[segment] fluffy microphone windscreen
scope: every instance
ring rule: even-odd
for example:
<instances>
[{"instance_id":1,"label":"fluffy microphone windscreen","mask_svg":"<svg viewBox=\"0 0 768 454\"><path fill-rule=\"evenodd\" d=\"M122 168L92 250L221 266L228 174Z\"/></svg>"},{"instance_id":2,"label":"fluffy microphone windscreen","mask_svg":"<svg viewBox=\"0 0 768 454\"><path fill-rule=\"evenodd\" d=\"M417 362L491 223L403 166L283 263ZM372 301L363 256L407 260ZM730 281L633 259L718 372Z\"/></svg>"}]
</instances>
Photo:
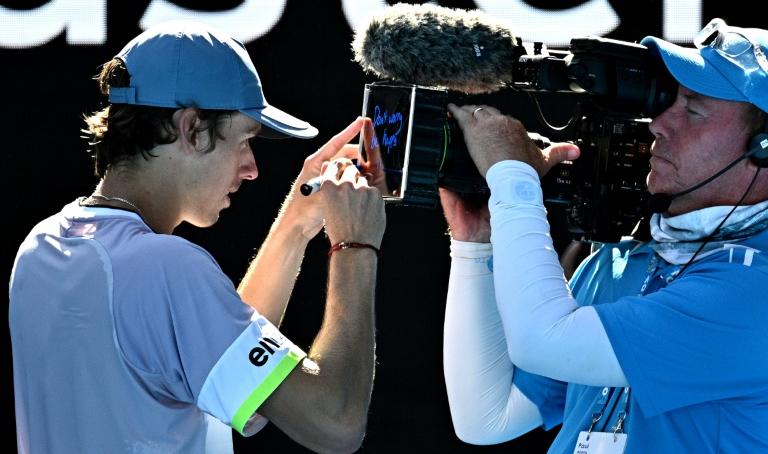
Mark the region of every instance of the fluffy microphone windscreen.
<instances>
[{"instance_id":1,"label":"fluffy microphone windscreen","mask_svg":"<svg viewBox=\"0 0 768 454\"><path fill-rule=\"evenodd\" d=\"M496 91L513 79L514 66L521 51L516 45L516 38L508 28L480 11L469 11L426 4L421 5L395 4L376 15L356 33L352 46L356 59L366 71L371 72L382 78L429 86L440 86L470 94Z\"/></svg>"}]
</instances>

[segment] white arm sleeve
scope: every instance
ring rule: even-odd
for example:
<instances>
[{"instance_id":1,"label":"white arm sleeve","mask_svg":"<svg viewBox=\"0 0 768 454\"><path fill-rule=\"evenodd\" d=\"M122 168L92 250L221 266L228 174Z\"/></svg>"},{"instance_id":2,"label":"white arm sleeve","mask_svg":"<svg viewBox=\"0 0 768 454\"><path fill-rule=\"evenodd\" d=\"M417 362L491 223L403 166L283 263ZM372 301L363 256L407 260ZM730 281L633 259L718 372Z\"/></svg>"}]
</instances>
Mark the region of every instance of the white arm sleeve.
<instances>
[{"instance_id":1,"label":"white arm sleeve","mask_svg":"<svg viewBox=\"0 0 768 454\"><path fill-rule=\"evenodd\" d=\"M509 353L512 362L526 371L563 381L595 386L627 386L627 382L597 313L591 306L579 307L571 294L552 243L538 175L532 167L519 161L502 161L492 166L486 176L491 192L491 198L489 202L494 260L494 279L497 303L502 320Z\"/></svg>"},{"instance_id":2,"label":"white arm sleeve","mask_svg":"<svg viewBox=\"0 0 768 454\"><path fill-rule=\"evenodd\" d=\"M512 384L514 367L508 356L501 319L495 304L493 277L488 265L491 258L491 245L487 243L474 243L451 241L452 261L447 300L444 337L444 371L449 403L454 428L458 438L465 442L475 444L494 444L507 441L542 425L542 418L536 406Z\"/></svg>"}]
</instances>

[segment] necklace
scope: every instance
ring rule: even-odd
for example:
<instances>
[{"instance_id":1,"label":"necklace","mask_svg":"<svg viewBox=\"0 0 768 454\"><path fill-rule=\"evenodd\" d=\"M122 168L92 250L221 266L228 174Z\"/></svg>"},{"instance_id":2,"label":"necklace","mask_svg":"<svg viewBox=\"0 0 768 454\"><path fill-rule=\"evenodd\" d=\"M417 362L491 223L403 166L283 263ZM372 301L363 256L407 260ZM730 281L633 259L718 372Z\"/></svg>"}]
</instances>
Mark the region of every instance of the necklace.
<instances>
[{"instance_id":1,"label":"necklace","mask_svg":"<svg viewBox=\"0 0 768 454\"><path fill-rule=\"evenodd\" d=\"M141 218L144 218L142 211L133 203L123 198L119 197L112 197L99 194L93 194L89 197L93 198L100 199L113 202L120 202L129 206L132 207Z\"/></svg>"}]
</instances>

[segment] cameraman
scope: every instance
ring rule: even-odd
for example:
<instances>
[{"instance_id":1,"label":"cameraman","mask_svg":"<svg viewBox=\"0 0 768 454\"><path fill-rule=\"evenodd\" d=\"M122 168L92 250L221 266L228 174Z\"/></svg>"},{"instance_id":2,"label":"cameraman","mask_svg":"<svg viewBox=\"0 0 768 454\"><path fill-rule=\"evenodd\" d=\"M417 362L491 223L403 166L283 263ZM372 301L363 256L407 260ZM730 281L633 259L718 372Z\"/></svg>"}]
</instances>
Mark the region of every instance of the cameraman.
<instances>
[{"instance_id":1,"label":"cameraman","mask_svg":"<svg viewBox=\"0 0 768 454\"><path fill-rule=\"evenodd\" d=\"M454 427L459 438L473 444L503 443L542 425L546 430L562 424L550 453L595 452L661 453L674 452L767 452L768 446L768 307L763 293L768 279L768 177L765 147L768 100L768 31L733 27L715 19L696 36L696 49L684 48L651 36L642 41L663 63L680 85L675 102L651 122L650 129L655 136L648 178L649 192L674 195L668 210L649 219L653 240L643 243L634 240L605 245L582 263L567 283L551 241L539 180L554 164L579 157L577 147L562 143L541 151L529 140L521 123L488 106L449 106L464 133L469 153L492 189L488 209L473 210L453 193L441 189L441 199L452 237L452 266L446 308L444 355L445 376ZM685 194L680 194L725 169L715 180Z\"/></svg>"}]
</instances>

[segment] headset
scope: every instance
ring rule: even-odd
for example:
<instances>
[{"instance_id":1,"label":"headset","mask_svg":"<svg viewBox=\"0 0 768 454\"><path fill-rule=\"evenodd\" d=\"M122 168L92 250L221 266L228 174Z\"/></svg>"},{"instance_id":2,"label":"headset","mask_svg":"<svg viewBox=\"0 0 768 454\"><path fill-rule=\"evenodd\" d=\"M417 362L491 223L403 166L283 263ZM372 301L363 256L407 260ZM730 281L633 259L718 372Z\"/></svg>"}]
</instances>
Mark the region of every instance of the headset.
<instances>
[{"instance_id":1,"label":"headset","mask_svg":"<svg viewBox=\"0 0 768 454\"><path fill-rule=\"evenodd\" d=\"M768 168L768 132L763 132L757 134L750 139L749 145L744 157L749 157L752 163L761 168Z\"/></svg>"}]
</instances>

